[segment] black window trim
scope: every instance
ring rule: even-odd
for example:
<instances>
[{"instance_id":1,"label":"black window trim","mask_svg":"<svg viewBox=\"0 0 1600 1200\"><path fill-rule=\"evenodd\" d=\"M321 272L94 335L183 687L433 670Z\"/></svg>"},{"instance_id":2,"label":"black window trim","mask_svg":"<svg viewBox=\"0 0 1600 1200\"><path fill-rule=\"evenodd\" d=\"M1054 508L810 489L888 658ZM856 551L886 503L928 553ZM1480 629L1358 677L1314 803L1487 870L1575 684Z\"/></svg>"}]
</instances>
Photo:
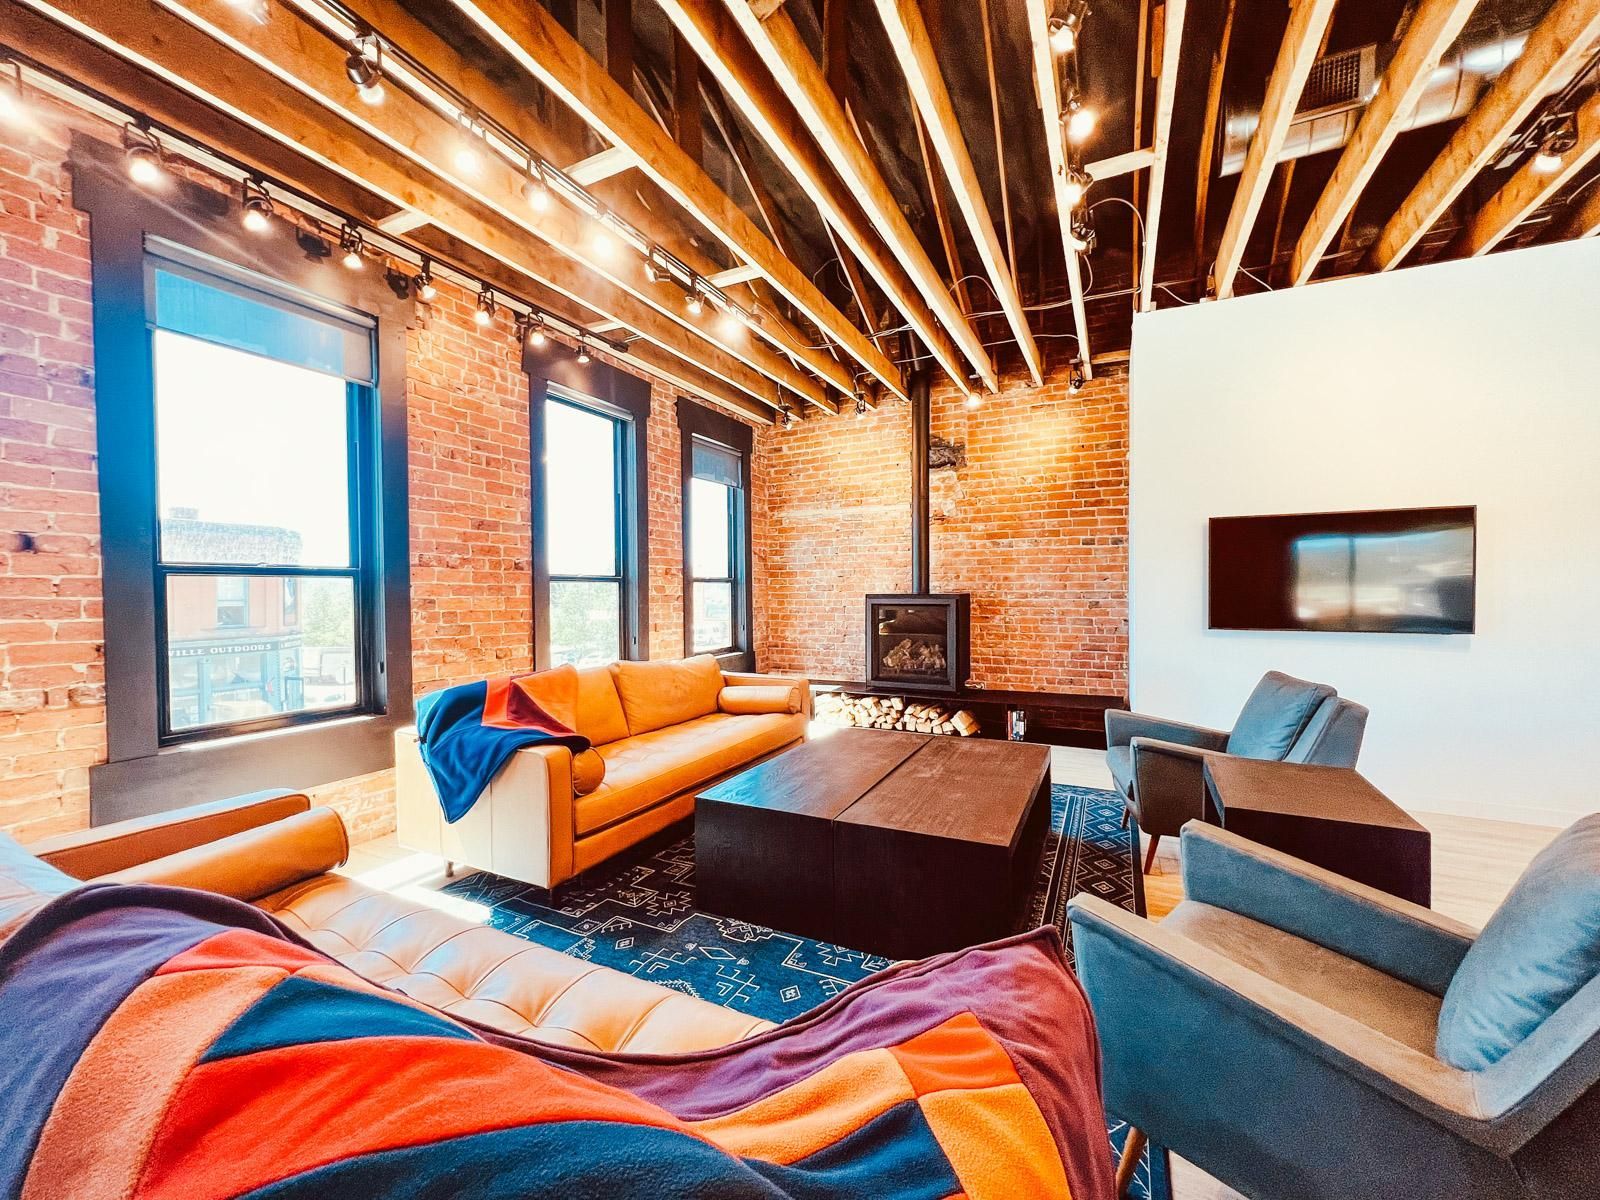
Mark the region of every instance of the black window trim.
<instances>
[{"instance_id":1,"label":"black window trim","mask_svg":"<svg viewBox=\"0 0 1600 1200\"><path fill-rule=\"evenodd\" d=\"M751 506L753 427L724 414L712 410L683 396L676 401L680 440L680 490L682 517L684 653L695 654L693 647L693 571L691 545L690 481L693 476L693 444L696 437L738 453L741 465L741 485L731 500L735 509L731 526L733 542L729 563L734 574L733 620L735 645L720 650L699 652L715 654L725 670L746 671L754 670L752 585L753 565Z\"/></svg>"},{"instance_id":2,"label":"black window trim","mask_svg":"<svg viewBox=\"0 0 1600 1200\"><path fill-rule=\"evenodd\" d=\"M119 149L77 132L68 155L75 207L89 214L105 638L107 762L90 769L91 825L137 817L266 787L310 788L393 767L393 731L412 717L405 359L405 330L413 308L390 292L378 271L356 273L306 253L286 224L262 238L242 231L238 199L170 175L155 195L128 182ZM368 416L372 436L355 460L372 481L360 516L372 532L368 652L374 664L368 712L317 712L278 727L162 743L156 556L155 427L145 273L147 237L173 243L377 319L378 386Z\"/></svg>"},{"instance_id":3,"label":"black window trim","mask_svg":"<svg viewBox=\"0 0 1600 1200\"><path fill-rule=\"evenodd\" d=\"M648 455L651 390L648 381L593 358L587 365L578 363L567 348L549 339L542 347L524 347L523 368L529 379L530 509L533 583L532 612L534 662L537 669L550 668L549 589L551 578L549 567L544 464L546 449L546 404L550 400L587 408L617 420L622 447L620 476L625 482L617 507L623 574L621 651L624 659L649 659Z\"/></svg>"}]
</instances>

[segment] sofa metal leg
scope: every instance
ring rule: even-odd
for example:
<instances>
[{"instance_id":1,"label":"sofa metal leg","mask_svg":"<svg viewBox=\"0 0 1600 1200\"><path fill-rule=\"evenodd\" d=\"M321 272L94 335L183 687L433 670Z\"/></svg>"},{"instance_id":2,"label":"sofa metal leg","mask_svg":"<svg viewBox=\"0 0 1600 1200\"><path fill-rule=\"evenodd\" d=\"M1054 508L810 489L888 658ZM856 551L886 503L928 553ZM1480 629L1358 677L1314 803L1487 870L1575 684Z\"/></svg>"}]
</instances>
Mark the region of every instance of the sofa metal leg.
<instances>
[{"instance_id":1,"label":"sofa metal leg","mask_svg":"<svg viewBox=\"0 0 1600 1200\"><path fill-rule=\"evenodd\" d=\"M1120 1200L1125 1195L1140 1162L1148 1141L1146 1134L1136 1128L1130 1126L1120 1157L1115 1178L1115 1194Z\"/></svg>"},{"instance_id":2,"label":"sofa metal leg","mask_svg":"<svg viewBox=\"0 0 1600 1200\"><path fill-rule=\"evenodd\" d=\"M1143 871L1147 875L1151 872L1156 858L1158 845L1162 835L1158 834L1151 834L1144 862Z\"/></svg>"},{"instance_id":3,"label":"sofa metal leg","mask_svg":"<svg viewBox=\"0 0 1600 1200\"><path fill-rule=\"evenodd\" d=\"M447 878L454 878L456 874L456 865L454 861L447 860L445 874Z\"/></svg>"},{"instance_id":4,"label":"sofa metal leg","mask_svg":"<svg viewBox=\"0 0 1600 1200\"><path fill-rule=\"evenodd\" d=\"M1128 809L1124 806L1120 824L1122 829L1127 829L1129 824L1130 816Z\"/></svg>"}]
</instances>

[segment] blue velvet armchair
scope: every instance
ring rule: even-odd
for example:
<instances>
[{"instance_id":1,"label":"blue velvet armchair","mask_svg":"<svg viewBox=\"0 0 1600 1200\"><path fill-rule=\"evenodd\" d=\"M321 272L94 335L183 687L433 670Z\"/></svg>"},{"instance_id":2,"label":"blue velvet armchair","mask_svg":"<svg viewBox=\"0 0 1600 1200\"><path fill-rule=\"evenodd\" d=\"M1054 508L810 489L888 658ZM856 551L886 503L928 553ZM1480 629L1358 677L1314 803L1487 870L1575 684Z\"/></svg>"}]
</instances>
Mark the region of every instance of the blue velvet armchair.
<instances>
[{"instance_id":1,"label":"blue velvet armchair","mask_svg":"<svg viewBox=\"0 0 1600 1200\"><path fill-rule=\"evenodd\" d=\"M1328 685L1301 680L1279 672L1268 672L1252 691L1232 729L1224 731L1123 710L1106 711L1107 762L1126 811L1150 839L1144 868L1148 873L1162 836L1175 835L1189 819L1209 819L1202 765L1207 754L1225 754L1254 759L1348 767L1356 766L1368 715L1367 708L1341 697Z\"/></svg>"},{"instance_id":2,"label":"blue velvet armchair","mask_svg":"<svg viewBox=\"0 0 1600 1200\"><path fill-rule=\"evenodd\" d=\"M1070 918L1078 972L1093 1005L1103 1048L1105 1106L1145 1134L1250 1197L1308 1200L1403 1197L1407 1200L1575 1200L1600 1196L1600 821L1600 815L1577 823L1539 856L1481 934L1431 912L1196 821L1182 829L1185 901L1153 924L1086 894L1071 900Z\"/></svg>"}]
</instances>

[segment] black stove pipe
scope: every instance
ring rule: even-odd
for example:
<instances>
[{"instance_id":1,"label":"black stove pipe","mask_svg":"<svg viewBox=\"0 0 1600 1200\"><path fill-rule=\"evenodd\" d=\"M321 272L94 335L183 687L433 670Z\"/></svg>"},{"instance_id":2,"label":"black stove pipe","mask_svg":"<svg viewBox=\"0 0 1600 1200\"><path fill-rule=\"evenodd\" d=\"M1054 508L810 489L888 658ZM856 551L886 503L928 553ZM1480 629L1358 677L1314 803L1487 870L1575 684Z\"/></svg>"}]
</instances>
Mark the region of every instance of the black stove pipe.
<instances>
[{"instance_id":1,"label":"black stove pipe","mask_svg":"<svg viewBox=\"0 0 1600 1200\"><path fill-rule=\"evenodd\" d=\"M929 484L930 412L930 369L924 368L913 372L908 381L912 427L911 467L912 477L911 520L911 589L914 594L925 595L931 593Z\"/></svg>"}]
</instances>

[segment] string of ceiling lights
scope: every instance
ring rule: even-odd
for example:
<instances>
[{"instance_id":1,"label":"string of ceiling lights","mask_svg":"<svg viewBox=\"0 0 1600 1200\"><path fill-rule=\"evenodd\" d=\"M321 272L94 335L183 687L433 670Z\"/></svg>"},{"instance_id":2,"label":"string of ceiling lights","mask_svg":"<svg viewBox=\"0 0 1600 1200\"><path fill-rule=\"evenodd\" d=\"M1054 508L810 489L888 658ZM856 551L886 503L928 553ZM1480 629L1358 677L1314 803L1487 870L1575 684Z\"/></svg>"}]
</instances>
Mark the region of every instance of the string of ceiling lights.
<instances>
[{"instance_id":1,"label":"string of ceiling lights","mask_svg":"<svg viewBox=\"0 0 1600 1200\"><path fill-rule=\"evenodd\" d=\"M645 236L590 193L561 168L543 158L510 129L483 112L451 84L380 33L339 0L294 0L293 8L347 52L345 71L360 100L371 107L384 104L389 85L399 88L459 128L451 164L464 179L481 175L485 153L499 156L522 175L521 195L535 215L549 211L557 200L575 209L588 220L587 243L600 261L614 261L626 246L642 258L647 281L681 289L686 314L698 318L709 308L715 310L723 337L733 338L760 321L760 314L743 306L712 281ZM261 20L266 20L268 0L227 0L230 4Z\"/></svg>"},{"instance_id":2,"label":"string of ceiling lights","mask_svg":"<svg viewBox=\"0 0 1600 1200\"><path fill-rule=\"evenodd\" d=\"M1059 3L1048 24L1050 45L1062 68L1064 80L1061 120L1066 147L1067 173L1063 194L1072 211L1067 240L1076 254L1092 253L1097 240L1090 213L1082 206L1093 179L1084 167L1083 146L1096 128L1099 113L1083 96L1078 52L1083 29L1090 12L1087 0L1069 0L1063 5Z\"/></svg>"},{"instance_id":3,"label":"string of ceiling lights","mask_svg":"<svg viewBox=\"0 0 1600 1200\"><path fill-rule=\"evenodd\" d=\"M280 225L292 229L303 250L316 257L331 257L337 251L341 265L350 271L364 271L375 256L407 264L407 271L388 266L384 280L400 299L411 295L428 304L437 300L439 283L447 278L477 293L473 319L480 328L492 327L502 309L511 314L514 338L534 349L545 345L551 332L562 334L575 342L574 357L581 365L590 362L592 347L626 353L627 342L610 340L461 270L436 262L432 255L379 229L369 227L280 180L271 180L220 151L198 143L29 59L25 68L41 92L72 103L107 120L120 122L124 169L132 182L147 190L162 190L171 178L171 156L181 157L212 173L238 176L241 228L255 236L269 235ZM36 106L29 103L22 56L0 57L0 125L24 131L37 123ZM279 200L294 210L297 220L284 220L279 212Z\"/></svg>"}]
</instances>

